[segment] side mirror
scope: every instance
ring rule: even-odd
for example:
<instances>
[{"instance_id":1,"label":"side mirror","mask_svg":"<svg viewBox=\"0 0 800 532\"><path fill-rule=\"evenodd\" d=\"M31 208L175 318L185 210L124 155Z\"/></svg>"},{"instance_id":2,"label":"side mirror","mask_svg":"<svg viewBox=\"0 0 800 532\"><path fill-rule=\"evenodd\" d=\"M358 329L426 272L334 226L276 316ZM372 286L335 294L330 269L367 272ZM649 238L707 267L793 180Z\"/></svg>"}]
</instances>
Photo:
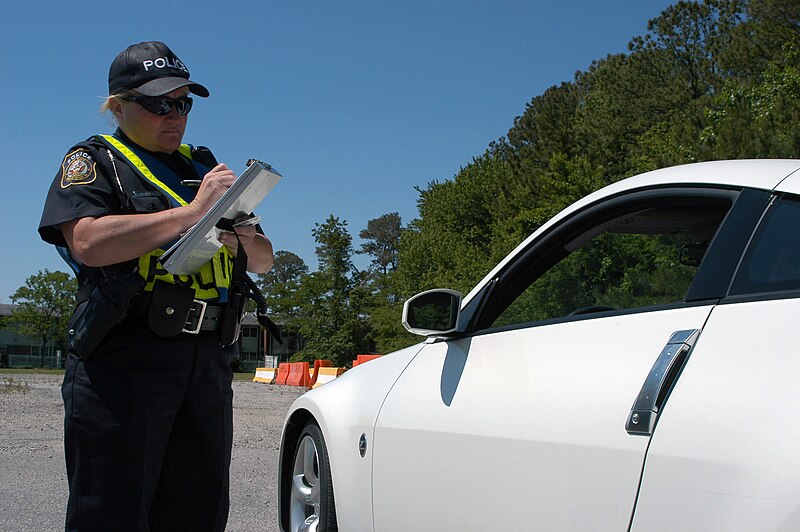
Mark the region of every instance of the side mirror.
<instances>
[{"instance_id":1,"label":"side mirror","mask_svg":"<svg viewBox=\"0 0 800 532\"><path fill-rule=\"evenodd\" d=\"M402 324L411 333L423 336L433 336L446 334L455 331L459 316L462 296L459 292L447 289L435 289L423 292L408 299L404 304L402 318Z\"/></svg>"}]
</instances>

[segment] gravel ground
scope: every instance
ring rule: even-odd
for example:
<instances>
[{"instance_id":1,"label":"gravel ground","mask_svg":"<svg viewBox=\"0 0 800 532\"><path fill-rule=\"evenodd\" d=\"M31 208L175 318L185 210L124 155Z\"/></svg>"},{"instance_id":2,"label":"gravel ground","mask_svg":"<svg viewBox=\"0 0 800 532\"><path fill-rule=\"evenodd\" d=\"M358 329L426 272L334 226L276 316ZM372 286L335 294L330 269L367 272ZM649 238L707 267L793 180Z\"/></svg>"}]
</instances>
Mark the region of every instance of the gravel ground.
<instances>
[{"instance_id":1,"label":"gravel ground","mask_svg":"<svg viewBox=\"0 0 800 532\"><path fill-rule=\"evenodd\" d=\"M68 490L63 455L62 429L63 425L63 407L60 394L61 375L0 374L0 494L0 531L36 532L63 530L63 521ZM231 470L231 506L227 530L233 532L268 531L277 530L276 517L276 476L281 427L287 411L293 400L301 394L302 389L242 381L234 381L234 441Z\"/></svg>"}]
</instances>

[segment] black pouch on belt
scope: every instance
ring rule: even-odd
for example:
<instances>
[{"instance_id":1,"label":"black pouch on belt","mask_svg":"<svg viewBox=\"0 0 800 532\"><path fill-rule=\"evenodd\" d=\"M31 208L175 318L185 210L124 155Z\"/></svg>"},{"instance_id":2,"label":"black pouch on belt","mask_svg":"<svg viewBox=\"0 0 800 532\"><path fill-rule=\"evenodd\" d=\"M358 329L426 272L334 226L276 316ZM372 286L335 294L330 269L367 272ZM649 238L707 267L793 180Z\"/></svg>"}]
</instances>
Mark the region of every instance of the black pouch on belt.
<instances>
[{"instance_id":1,"label":"black pouch on belt","mask_svg":"<svg viewBox=\"0 0 800 532\"><path fill-rule=\"evenodd\" d=\"M79 302L68 323L67 344L68 349L82 358L89 357L114 326L121 322L127 316L129 304L133 298L141 289L145 281L136 271L117 272L112 268L103 269L104 281L90 289L88 297L79 298Z\"/></svg>"},{"instance_id":2,"label":"black pouch on belt","mask_svg":"<svg viewBox=\"0 0 800 532\"><path fill-rule=\"evenodd\" d=\"M156 335L164 337L172 337L181 333L184 328L193 305L195 292L193 288L181 286L175 284L158 281L154 285L146 319L149 328Z\"/></svg>"},{"instance_id":3,"label":"black pouch on belt","mask_svg":"<svg viewBox=\"0 0 800 532\"><path fill-rule=\"evenodd\" d=\"M237 237L237 251L233 269L231 283L228 290L228 300L225 306L222 321L222 328L220 332L220 342L222 346L228 346L233 344L237 341L240 331L241 323L245 311L248 294L244 279L247 275L246 269L248 260L246 252L239 238L232 220L222 218L215 227L232 232Z\"/></svg>"},{"instance_id":4,"label":"black pouch on belt","mask_svg":"<svg viewBox=\"0 0 800 532\"><path fill-rule=\"evenodd\" d=\"M222 327L220 333L220 342L222 346L227 346L233 344L237 340L239 336L242 319L244 315L247 296L242 293L238 290L229 290L228 297L228 301L225 306L222 319Z\"/></svg>"}]
</instances>

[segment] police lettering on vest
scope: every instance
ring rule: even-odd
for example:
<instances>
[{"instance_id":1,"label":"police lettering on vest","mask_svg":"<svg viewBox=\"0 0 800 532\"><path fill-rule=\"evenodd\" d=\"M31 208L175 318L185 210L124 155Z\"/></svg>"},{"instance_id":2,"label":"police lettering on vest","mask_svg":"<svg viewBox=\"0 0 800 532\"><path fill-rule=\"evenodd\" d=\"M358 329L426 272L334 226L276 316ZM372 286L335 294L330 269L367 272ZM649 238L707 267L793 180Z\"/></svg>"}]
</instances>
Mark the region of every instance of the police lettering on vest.
<instances>
[{"instance_id":1,"label":"police lettering on vest","mask_svg":"<svg viewBox=\"0 0 800 532\"><path fill-rule=\"evenodd\" d=\"M226 301L232 277L234 259L227 247L223 246L197 273L190 275L181 275L169 273L159 262L159 257L165 253L166 248L158 248L139 257L139 273L145 280L144 290L152 292L155 282L159 281L194 288L196 299ZM186 206L189 201L164 182L166 179L165 172L169 172L178 180L177 176L169 169L160 169L160 174L164 180L157 178L141 157L117 138L110 135L99 135L95 137L115 153L115 158L125 162L138 178L154 187L167 197L173 206ZM182 145L178 153L190 160L190 150L188 145Z\"/></svg>"}]
</instances>

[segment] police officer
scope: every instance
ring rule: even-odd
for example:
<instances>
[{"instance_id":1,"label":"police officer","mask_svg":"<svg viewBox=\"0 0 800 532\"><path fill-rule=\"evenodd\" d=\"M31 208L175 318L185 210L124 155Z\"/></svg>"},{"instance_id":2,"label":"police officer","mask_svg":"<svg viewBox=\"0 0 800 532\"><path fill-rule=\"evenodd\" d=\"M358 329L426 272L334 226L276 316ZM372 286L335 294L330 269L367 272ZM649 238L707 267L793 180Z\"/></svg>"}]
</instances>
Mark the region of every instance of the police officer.
<instances>
[{"instance_id":1,"label":"police officer","mask_svg":"<svg viewBox=\"0 0 800 532\"><path fill-rule=\"evenodd\" d=\"M128 47L115 58L109 71L109 96L103 108L111 111L119 127L112 135L96 135L70 148L49 190L39 229L42 239L55 245L76 273L79 283L76 309L69 324L67 365L62 391L65 408L65 453L70 492L66 520L66 530L224 530L229 508L229 470L232 442L232 360L236 357L235 337L223 331L238 331L242 302L232 303L237 263L258 274L270 270L273 258L271 244L258 227L246 226L220 233L221 250L193 275L172 275L161 267L157 257L200 219L234 181L236 176L225 164L217 164L209 149L181 144L194 96L208 97L208 89L190 79L188 67L162 42L144 42Z\"/></svg>"}]
</instances>

